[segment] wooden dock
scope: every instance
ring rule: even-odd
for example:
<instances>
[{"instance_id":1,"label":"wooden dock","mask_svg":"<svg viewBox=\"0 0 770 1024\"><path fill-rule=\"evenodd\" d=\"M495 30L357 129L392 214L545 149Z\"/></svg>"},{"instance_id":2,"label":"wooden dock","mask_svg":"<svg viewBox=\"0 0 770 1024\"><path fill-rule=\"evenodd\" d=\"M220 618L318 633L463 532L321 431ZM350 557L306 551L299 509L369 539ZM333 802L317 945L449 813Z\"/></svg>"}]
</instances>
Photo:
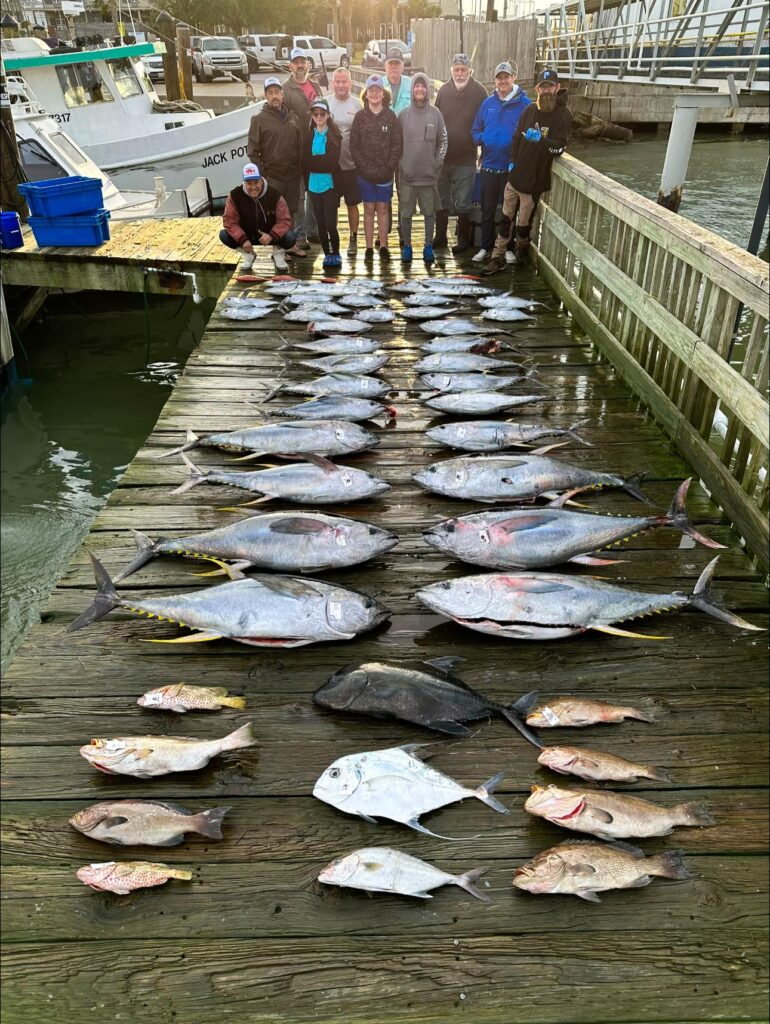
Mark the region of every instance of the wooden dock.
<instances>
[{"instance_id":1,"label":"wooden dock","mask_svg":"<svg viewBox=\"0 0 770 1024\"><path fill-rule=\"evenodd\" d=\"M180 630L117 613L70 636L62 630L91 600L94 583L84 550L77 555L24 642L4 682L3 805L5 1008L7 1024L47 1021L211 1024L256 1022L434 1023L758 1021L766 1018L767 854L767 665L765 636L738 632L697 612L660 616L647 629L672 639L645 642L592 634L551 643L513 643L476 635L427 612L412 597L418 586L470 570L423 545L420 532L437 519L475 506L428 495L409 480L412 471L444 454L429 443L414 363L422 331L401 321L370 330L394 356L382 373L394 386L398 420L375 451L343 460L375 471L393 486L381 499L338 509L398 532L402 543L385 557L329 577L368 592L393 610L389 625L353 641L275 652L224 642L183 647L143 644L142 639L177 636ZM506 819L473 800L430 816L429 827L463 842L437 840L385 823L375 826L341 814L310 796L315 778L341 754L432 738L421 729L321 712L310 694L343 664L373 659L412 662L442 655L464 657L463 679L506 703L534 687L549 695L576 694L654 708L658 721L559 733L558 737L670 769L672 783L641 783L633 791L666 804L703 798L718 824L643 842L646 851L683 849L695 879L606 894L599 906L570 897L535 897L511 889L514 866L571 835L522 811L531 783L558 780L536 764L534 750L500 719L481 724L470 740L439 742L433 764L459 780L475 784L504 769L501 798L512 810ZM232 523L240 514L215 510L245 499L243 492L205 486L171 497L186 474L178 460L155 461L191 427L198 433L252 423L255 411L243 403L274 385L283 366L276 337L301 334L277 318L235 324L215 314L149 437L94 524L86 543L114 574L133 555L132 527L156 539ZM563 448L564 457L598 469L648 473L647 493L663 509L689 470L658 428L532 271L516 268L513 288L552 307L516 333L516 342L539 367L553 400L518 417L567 425L587 417L585 437L595 446ZM67 826L74 811L112 796L174 799L195 810L229 804L222 843L196 838L170 849L108 847L90 840ZM488 865L489 907L450 887L425 902L323 887L314 879L333 857L365 845L392 845L451 870ZM215 738L251 720L259 747L215 759L205 770L145 782L96 773L77 753L90 737L164 733ZM689 590L712 553L663 530L636 538L602 575L646 588ZM728 606L758 624L768 624L765 583L719 510L695 484L687 508L698 527L729 546L720 558L716 586ZM82 864L115 859L157 859L194 869L195 879L119 898L85 889L73 874ZM134 702L148 688L181 681L225 687L248 698L247 711L178 716L139 709ZM139 594L201 586L199 563L160 558L129 579L123 589ZM611 492L590 498L591 509L638 514L637 502ZM194 454L202 466L227 463L225 454L206 448Z\"/></svg>"},{"instance_id":2,"label":"wooden dock","mask_svg":"<svg viewBox=\"0 0 770 1024\"><path fill-rule=\"evenodd\" d=\"M191 274L196 276L199 294L205 298L219 297L240 256L221 244L218 238L220 221L210 218L169 219L117 220L110 222L110 241L94 247L37 247L31 229L24 228L24 247L3 252L3 283L7 285L58 288L147 292L153 294L193 294Z\"/></svg>"}]
</instances>

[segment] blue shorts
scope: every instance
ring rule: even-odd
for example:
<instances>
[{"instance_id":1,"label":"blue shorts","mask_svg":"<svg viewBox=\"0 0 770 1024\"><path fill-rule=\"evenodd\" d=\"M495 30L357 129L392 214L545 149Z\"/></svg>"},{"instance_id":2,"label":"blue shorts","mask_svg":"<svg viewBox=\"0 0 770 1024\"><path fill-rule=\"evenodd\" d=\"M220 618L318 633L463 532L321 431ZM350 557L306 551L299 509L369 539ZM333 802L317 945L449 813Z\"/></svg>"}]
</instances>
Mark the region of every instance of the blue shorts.
<instances>
[{"instance_id":1,"label":"blue shorts","mask_svg":"<svg viewBox=\"0 0 770 1024\"><path fill-rule=\"evenodd\" d=\"M388 203L392 200L393 190L393 181L386 184L375 184L365 180L359 176L357 179L361 200L365 203Z\"/></svg>"}]
</instances>

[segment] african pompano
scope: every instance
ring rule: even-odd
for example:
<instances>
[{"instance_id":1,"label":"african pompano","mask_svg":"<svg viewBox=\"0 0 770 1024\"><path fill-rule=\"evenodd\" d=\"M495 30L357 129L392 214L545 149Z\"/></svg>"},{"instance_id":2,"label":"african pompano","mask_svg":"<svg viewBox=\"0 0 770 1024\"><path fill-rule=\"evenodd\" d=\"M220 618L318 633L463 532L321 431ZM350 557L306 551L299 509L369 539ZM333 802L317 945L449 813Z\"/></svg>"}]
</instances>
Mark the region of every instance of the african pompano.
<instances>
[{"instance_id":1,"label":"african pompano","mask_svg":"<svg viewBox=\"0 0 770 1024\"><path fill-rule=\"evenodd\" d=\"M95 804L78 812L69 819L69 824L75 829L97 841L119 845L175 846L183 842L187 832L196 833L215 840L222 839L221 823L230 807L219 807L197 813L191 813L184 807L166 802L131 800L115 800Z\"/></svg>"},{"instance_id":2,"label":"african pompano","mask_svg":"<svg viewBox=\"0 0 770 1024\"><path fill-rule=\"evenodd\" d=\"M624 706L581 697L560 697L541 699L539 692L533 691L518 699L516 705L517 709L530 725L547 728L558 727L586 727L598 724L617 724L629 719L650 723L654 722L655 718L651 712L628 706Z\"/></svg>"},{"instance_id":3,"label":"african pompano","mask_svg":"<svg viewBox=\"0 0 770 1024\"><path fill-rule=\"evenodd\" d=\"M127 775L139 778L151 778L177 772L198 770L206 766L211 759L223 752L256 746L256 741L253 735L251 723L247 723L223 738L208 740L178 736L134 736L111 738L95 738L80 748L79 752L92 766L107 774Z\"/></svg>"},{"instance_id":4,"label":"african pompano","mask_svg":"<svg viewBox=\"0 0 770 1024\"><path fill-rule=\"evenodd\" d=\"M590 577L569 576L553 573L494 573L470 576L434 584L419 590L415 596L424 605L475 631L518 640L540 640L557 639L575 635L590 629L616 636L647 639L668 639L630 632L613 624L661 612L693 607L738 628L756 631L761 629L710 602L708 586L717 562L717 557L704 570L691 593L647 593L622 587Z\"/></svg>"},{"instance_id":5,"label":"african pompano","mask_svg":"<svg viewBox=\"0 0 770 1024\"><path fill-rule=\"evenodd\" d=\"M675 826L695 826L714 825L714 820L702 802L689 802L666 807L633 796L602 790L582 790L564 789L551 785L546 788L535 785L523 808L529 813L571 830L588 833L603 839L643 838L670 835Z\"/></svg>"},{"instance_id":6,"label":"african pompano","mask_svg":"<svg viewBox=\"0 0 770 1024\"><path fill-rule=\"evenodd\" d=\"M205 687L179 683L167 685L148 691L137 699L137 705L148 708L184 713L188 711L217 711L224 707L244 709L247 701L241 696L230 695L226 687Z\"/></svg>"},{"instance_id":7,"label":"african pompano","mask_svg":"<svg viewBox=\"0 0 770 1024\"><path fill-rule=\"evenodd\" d=\"M233 563L233 568L239 570L256 567L281 572L311 573L358 564L389 550L399 541L397 535L368 523L323 513L267 512L221 527L196 534L168 539L160 538L155 542L140 532L133 530L139 554L114 581L119 583L155 557L164 555ZM229 572L230 567L224 565L220 571L206 575Z\"/></svg>"},{"instance_id":8,"label":"african pompano","mask_svg":"<svg viewBox=\"0 0 770 1024\"><path fill-rule=\"evenodd\" d=\"M504 370L512 364L499 359L495 359L470 351L465 352L440 352L422 358L412 366L414 370L422 373L433 372L453 373L494 369Z\"/></svg>"},{"instance_id":9,"label":"african pompano","mask_svg":"<svg viewBox=\"0 0 770 1024\"><path fill-rule=\"evenodd\" d=\"M450 884L456 885L475 897L485 902L491 902L490 898L478 890L472 883L485 872L487 868L477 868L458 875L449 874L419 859L394 849L373 847L359 849L330 863L318 876L318 880L323 883L373 892L384 892L429 899L429 890Z\"/></svg>"},{"instance_id":10,"label":"african pompano","mask_svg":"<svg viewBox=\"0 0 770 1024\"><path fill-rule=\"evenodd\" d=\"M400 823L426 834L435 835L419 823L421 815L470 797L475 797L500 813L509 813L507 808L491 795L503 778L503 773L497 774L477 788L464 787L447 776L424 764L419 752L425 744L409 745L348 755L336 760L317 780L313 792L315 797L347 813L357 815L372 823L378 816Z\"/></svg>"},{"instance_id":11,"label":"african pompano","mask_svg":"<svg viewBox=\"0 0 770 1024\"><path fill-rule=\"evenodd\" d=\"M156 597L125 599L120 597L104 567L91 555L99 591L92 605L66 627L68 633L99 620L117 608L200 631L172 639L148 641L158 643L186 643L222 639L229 639L253 646L292 647L318 642L353 638L357 634L373 628L389 617L389 611L366 595L332 584L301 577L258 574L251 577L177 594L160 595Z\"/></svg>"},{"instance_id":12,"label":"african pompano","mask_svg":"<svg viewBox=\"0 0 770 1024\"><path fill-rule=\"evenodd\" d=\"M621 757L603 752L568 746L550 746L544 748L538 757L538 763L560 774L576 776L586 780L600 782L608 781L634 783L640 778L663 782L670 781L668 773L665 769L648 765L628 761Z\"/></svg>"},{"instance_id":13,"label":"african pompano","mask_svg":"<svg viewBox=\"0 0 770 1024\"><path fill-rule=\"evenodd\" d=\"M192 871L170 867L164 864L136 861L133 862L109 862L87 865L77 870L76 876L81 882L98 891L107 891L121 895L125 895L137 889L151 887L163 884L171 879L192 880Z\"/></svg>"},{"instance_id":14,"label":"african pompano","mask_svg":"<svg viewBox=\"0 0 770 1024\"><path fill-rule=\"evenodd\" d=\"M286 416L292 418L312 420L331 419L350 421L360 421L371 420L384 416L395 419L398 411L393 407L371 399L334 395L330 395L303 402L297 405L265 412L269 416Z\"/></svg>"},{"instance_id":15,"label":"african pompano","mask_svg":"<svg viewBox=\"0 0 770 1024\"><path fill-rule=\"evenodd\" d=\"M391 385L377 378L359 375L355 376L342 373L330 373L311 381L297 384L286 384L281 386L276 390L320 397L331 395L343 395L353 397L377 398L383 395L391 389Z\"/></svg>"},{"instance_id":16,"label":"african pompano","mask_svg":"<svg viewBox=\"0 0 770 1024\"><path fill-rule=\"evenodd\" d=\"M303 504L331 504L365 499L389 490L388 484L364 471L346 466L340 466L319 457L308 456L308 461L253 471L239 471L211 470L203 473L182 453L182 458L189 469L189 479L170 493L182 493L200 484L218 484L240 488L262 495L261 502L276 498Z\"/></svg>"},{"instance_id":17,"label":"african pompano","mask_svg":"<svg viewBox=\"0 0 770 1024\"><path fill-rule=\"evenodd\" d=\"M199 437L191 430L187 430L187 441L184 445L163 453L160 458L167 457L202 447L216 447L231 451L245 451L255 456L271 454L314 454L326 456L352 453L375 447L380 441L375 435L356 424L341 420L318 420L311 422L285 420L280 422L270 421L251 427Z\"/></svg>"},{"instance_id":18,"label":"african pompano","mask_svg":"<svg viewBox=\"0 0 770 1024\"><path fill-rule=\"evenodd\" d=\"M468 319L453 318L444 320L435 320L419 325L422 331L440 336L477 335L491 334L493 329Z\"/></svg>"},{"instance_id":19,"label":"african pompano","mask_svg":"<svg viewBox=\"0 0 770 1024\"><path fill-rule=\"evenodd\" d=\"M431 408L441 412L459 415L489 414L536 402L548 401L549 395L512 395L490 391L473 391L462 393L444 394L424 400L424 404Z\"/></svg>"},{"instance_id":20,"label":"african pompano","mask_svg":"<svg viewBox=\"0 0 770 1024\"><path fill-rule=\"evenodd\" d=\"M331 336L311 341L301 341L285 342L280 347L281 349L296 348L311 352L329 354L362 354L374 352L379 348L381 342L372 338L339 336Z\"/></svg>"},{"instance_id":21,"label":"african pompano","mask_svg":"<svg viewBox=\"0 0 770 1024\"><path fill-rule=\"evenodd\" d=\"M430 373L421 375L421 381L428 387L439 392L456 394L462 392L474 392L487 389L491 392L496 392L496 389L504 389L520 383L536 373L536 366L526 371L522 369L515 374L507 375L492 373Z\"/></svg>"},{"instance_id":22,"label":"african pompano","mask_svg":"<svg viewBox=\"0 0 770 1024\"><path fill-rule=\"evenodd\" d=\"M374 373L383 367L389 362L390 356L381 350L368 354L343 354L331 355L309 360L300 360L298 364L309 368L326 372L338 371L353 375Z\"/></svg>"},{"instance_id":23,"label":"african pompano","mask_svg":"<svg viewBox=\"0 0 770 1024\"><path fill-rule=\"evenodd\" d=\"M617 560L592 556L588 553L618 544L648 530L662 527L677 530L711 549L724 547L696 530L687 518L684 503L688 480L679 489L667 514L647 517L623 517L568 511L559 508L492 510L452 518L437 524L423 535L429 544L469 563L497 569L537 569L568 562L591 565L613 564Z\"/></svg>"},{"instance_id":24,"label":"african pompano","mask_svg":"<svg viewBox=\"0 0 770 1024\"><path fill-rule=\"evenodd\" d=\"M616 842L599 844L588 841L573 840L543 851L522 866L515 869L512 884L516 888L536 894L570 894L592 902L601 902L596 893L616 889L640 888L648 885L654 877L685 880L693 877L684 866L681 853L668 851L646 857L644 852L626 843Z\"/></svg>"},{"instance_id":25,"label":"african pompano","mask_svg":"<svg viewBox=\"0 0 770 1024\"><path fill-rule=\"evenodd\" d=\"M541 746L535 734L525 727L518 713L510 707L489 699L474 690L453 674L452 668L464 659L457 657L443 657L424 662L417 668L374 662L347 666L337 672L313 694L314 701L322 707L380 718L395 718L454 736L468 736L471 730L463 723L499 714L536 746Z\"/></svg>"},{"instance_id":26,"label":"african pompano","mask_svg":"<svg viewBox=\"0 0 770 1024\"><path fill-rule=\"evenodd\" d=\"M569 428L560 428L544 423L527 424L500 420L486 421L478 420L444 424L428 429L426 433L428 437L446 446L472 452L484 452L497 451L514 446L527 446L548 437L566 437L585 445L590 446L577 432L578 428L588 421L578 421Z\"/></svg>"},{"instance_id":27,"label":"african pompano","mask_svg":"<svg viewBox=\"0 0 770 1024\"><path fill-rule=\"evenodd\" d=\"M561 492L607 488L618 488L626 491L638 500L648 501L640 488L641 474L625 478L615 474L590 470L578 465L534 453L517 455L464 455L429 465L413 475L415 481L429 490L452 497L485 502L506 500L530 501L542 495L552 497Z\"/></svg>"}]
</instances>

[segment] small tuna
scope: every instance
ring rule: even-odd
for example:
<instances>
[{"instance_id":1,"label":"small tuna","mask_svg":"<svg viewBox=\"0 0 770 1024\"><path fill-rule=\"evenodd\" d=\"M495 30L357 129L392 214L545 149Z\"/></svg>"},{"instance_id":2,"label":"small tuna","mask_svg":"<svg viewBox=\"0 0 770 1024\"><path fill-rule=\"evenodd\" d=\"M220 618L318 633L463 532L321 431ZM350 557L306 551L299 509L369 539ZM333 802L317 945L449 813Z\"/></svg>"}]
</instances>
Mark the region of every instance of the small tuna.
<instances>
[{"instance_id":1,"label":"small tuna","mask_svg":"<svg viewBox=\"0 0 770 1024\"><path fill-rule=\"evenodd\" d=\"M80 748L79 752L92 766L106 774L128 775L139 778L150 778L177 772L199 770L206 766L212 758L225 751L242 749L255 746L257 742L252 733L251 722L246 724L225 737L212 740L174 736L135 736L111 738L95 738Z\"/></svg>"},{"instance_id":2,"label":"small tuna","mask_svg":"<svg viewBox=\"0 0 770 1024\"><path fill-rule=\"evenodd\" d=\"M620 757L602 752L567 746L550 746L543 748L538 757L538 763L560 774L573 775L586 780L600 782L610 781L617 782L634 783L640 778L663 782L670 781L668 772L662 768L627 761Z\"/></svg>"},{"instance_id":3,"label":"small tuna","mask_svg":"<svg viewBox=\"0 0 770 1024\"><path fill-rule=\"evenodd\" d=\"M482 320L510 323L528 321L534 319L520 309L504 306L499 306L496 308L486 308L481 315Z\"/></svg>"},{"instance_id":4,"label":"small tuna","mask_svg":"<svg viewBox=\"0 0 770 1024\"><path fill-rule=\"evenodd\" d=\"M596 892L644 887L657 877L679 880L686 880L693 877L684 866L681 852L666 852L646 857L643 851L623 842L599 843L577 840L570 840L544 851L514 871L513 887L535 894L570 894L592 902L601 902Z\"/></svg>"},{"instance_id":5,"label":"small tuna","mask_svg":"<svg viewBox=\"0 0 770 1024\"><path fill-rule=\"evenodd\" d=\"M335 395L330 395L306 401L296 405L265 412L269 416L284 416L294 419L319 420L329 419L352 421L374 420L384 416L392 420L396 420L397 410L393 406L369 399Z\"/></svg>"},{"instance_id":6,"label":"small tuna","mask_svg":"<svg viewBox=\"0 0 770 1024\"><path fill-rule=\"evenodd\" d=\"M229 696L229 691L223 687L202 687L180 683L168 685L150 690L137 699L137 704L143 707L182 713L189 711L217 711L224 707L243 709L246 705L246 699L240 696Z\"/></svg>"},{"instance_id":7,"label":"small tuna","mask_svg":"<svg viewBox=\"0 0 770 1024\"><path fill-rule=\"evenodd\" d=\"M422 304L412 306L408 306L401 310L400 316L405 319L415 321L422 321L437 320L460 311L460 307L449 307L438 305L433 306L428 305Z\"/></svg>"},{"instance_id":8,"label":"small tuna","mask_svg":"<svg viewBox=\"0 0 770 1024\"><path fill-rule=\"evenodd\" d=\"M441 352L426 356L414 364L413 369L421 373L435 372L446 373L457 373L495 369L503 370L512 365L505 361L488 357L471 351L455 352Z\"/></svg>"},{"instance_id":9,"label":"small tuna","mask_svg":"<svg viewBox=\"0 0 770 1024\"><path fill-rule=\"evenodd\" d=\"M486 872L487 868L477 868L456 876L443 871L426 862L394 849L373 847L359 849L330 863L319 873L318 880L323 883L373 892L384 892L427 899L432 898L428 891L449 884L458 886L476 898L485 902L491 902L490 898L476 888L473 883Z\"/></svg>"},{"instance_id":10,"label":"small tuna","mask_svg":"<svg viewBox=\"0 0 770 1024\"><path fill-rule=\"evenodd\" d=\"M176 879L188 881L192 879L192 871L175 868L159 863L136 861L134 862L109 862L87 865L77 870L76 877L86 885L98 891L108 891L120 895L125 895L137 889L158 886L172 879Z\"/></svg>"},{"instance_id":11,"label":"small tuna","mask_svg":"<svg viewBox=\"0 0 770 1024\"><path fill-rule=\"evenodd\" d=\"M76 813L69 821L72 827L93 839L110 844L127 845L176 846L184 841L185 833L191 832L216 840L222 839L222 821L230 807L220 807L193 814L179 805L166 802L130 800L116 800L98 803Z\"/></svg>"},{"instance_id":12,"label":"small tuna","mask_svg":"<svg viewBox=\"0 0 770 1024\"><path fill-rule=\"evenodd\" d=\"M380 347L381 341L364 337L351 337L340 335L327 337L312 341L285 341L280 347L281 349L296 348L319 354L359 354L372 353Z\"/></svg>"},{"instance_id":13,"label":"small tuna","mask_svg":"<svg viewBox=\"0 0 770 1024\"><path fill-rule=\"evenodd\" d=\"M455 415L481 415L499 412L529 404L549 400L548 395L512 395L490 391L480 390L461 393L443 394L424 400L424 404L430 408L440 412Z\"/></svg>"},{"instance_id":14,"label":"small tuna","mask_svg":"<svg viewBox=\"0 0 770 1024\"><path fill-rule=\"evenodd\" d=\"M395 314L389 309L367 309L356 312L356 321L369 325L374 324L389 323L395 320ZM316 326L316 330L320 329Z\"/></svg>"},{"instance_id":15,"label":"small tuna","mask_svg":"<svg viewBox=\"0 0 770 1024\"><path fill-rule=\"evenodd\" d=\"M506 375L487 373L431 373L421 375L421 381L429 388L438 392L456 394L462 392L474 392L487 390L494 392L498 389L505 389L521 382L537 373L537 368L533 367L526 371L522 369L516 373Z\"/></svg>"},{"instance_id":16,"label":"small tuna","mask_svg":"<svg viewBox=\"0 0 770 1024\"><path fill-rule=\"evenodd\" d=\"M287 420L278 422L272 421L256 426L227 432L215 433L199 437L191 430L187 430L187 440L184 445L163 453L159 458L168 457L202 447L215 447L230 451L247 452L249 457L256 458L263 455L283 455L314 454L327 457L358 452L373 448L380 443L375 435L356 424L340 420L317 420L312 422Z\"/></svg>"},{"instance_id":17,"label":"small tuna","mask_svg":"<svg viewBox=\"0 0 770 1024\"><path fill-rule=\"evenodd\" d=\"M300 360L298 364L316 371L329 372L343 372L353 375L364 375L374 373L383 367L389 362L390 356L381 350L369 354L351 355L331 355L309 360Z\"/></svg>"},{"instance_id":18,"label":"small tuna","mask_svg":"<svg viewBox=\"0 0 770 1024\"><path fill-rule=\"evenodd\" d=\"M525 447L549 437L564 437L587 446L592 446L578 434L578 430L587 420L578 421L568 428L561 428L544 423L527 424L508 421L492 420L485 421L480 420L442 424L427 430L426 435L433 440L446 446L470 452L493 452L516 446Z\"/></svg>"},{"instance_id":19,"label":"small tuna","mask_svg":"<svg viewBox=\"0 0 770 1024\"><path fill-rule=\"evenodd\" d=\"M427 333L440 336L477 335L487 335L493 333L493 329L487 326L468 319L458 318L450 318L441 320L434 320L420 325L420 329Z\"/></svg>"},{"instance_id":20,"label":"small tuna","mask_svg":"<svg viewBox=\"0 0 770 1024\"><path fill-rule=\"evenodd\" d=\"M492 354L500 350L503 344L498 338L480 338L476 334L467 336L461 336L435 337L421 344L422 351L432 354L443 354L467 352L471 353ZM505 342L507 349L512 347Z\"/></svg>"},{"instance_id":21,"label":"small tuna","mask_svg":"<svg viewBox=\"0 0 770 1024\"><path fill-rule=\"evenodd\" d=\"M272 394L276 394L281 391L319 397L330 395L342 395L351 397L372 398L378 398L393 388L390 384L374 377L362 375L357 376L340 373L329 373L306 383L288 384L281 385Z\"/></svg>"},{"instance_id":22,"label":"small tuna","mask_svg":"<svg viewBox=\"0 0 770 1024\"><path fill-rule=\"evenodd\" d=\"M316 321L309 323L307 327L308 334L329 335L346 334L359 335L366 329L367 323L363 319L357 318L346 319L338 317L325 316Z\"/></svg>"}]
</instances>

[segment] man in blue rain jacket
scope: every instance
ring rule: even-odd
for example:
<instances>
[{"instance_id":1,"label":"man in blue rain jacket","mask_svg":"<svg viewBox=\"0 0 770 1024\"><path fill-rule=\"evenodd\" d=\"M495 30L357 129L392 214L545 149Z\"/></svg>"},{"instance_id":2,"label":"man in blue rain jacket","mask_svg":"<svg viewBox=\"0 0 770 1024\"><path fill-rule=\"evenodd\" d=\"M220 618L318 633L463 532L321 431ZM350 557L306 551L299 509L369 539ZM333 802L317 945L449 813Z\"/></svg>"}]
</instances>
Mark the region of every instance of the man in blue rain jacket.
<instances>
[{"instance_id":1,"label":"man in blue rain jacket","mask_svg":"<svg viewBox=\"0 0 770 1024\"><path fill-rule=\"evenodd\" d=\"M482 103L476 115L472 128L473 139L481 148L481 247L473 258L474 262L480 263L485 261L492 251L495 239L495 214L497 206L501 204L510 166L511 147L520 116L531 101L515 82L516 73L511 63L503 60L495 69L495 92Z\"/></svg>"}]
</instances>

